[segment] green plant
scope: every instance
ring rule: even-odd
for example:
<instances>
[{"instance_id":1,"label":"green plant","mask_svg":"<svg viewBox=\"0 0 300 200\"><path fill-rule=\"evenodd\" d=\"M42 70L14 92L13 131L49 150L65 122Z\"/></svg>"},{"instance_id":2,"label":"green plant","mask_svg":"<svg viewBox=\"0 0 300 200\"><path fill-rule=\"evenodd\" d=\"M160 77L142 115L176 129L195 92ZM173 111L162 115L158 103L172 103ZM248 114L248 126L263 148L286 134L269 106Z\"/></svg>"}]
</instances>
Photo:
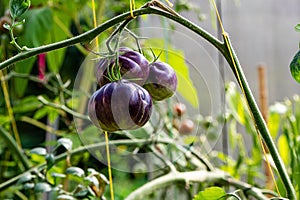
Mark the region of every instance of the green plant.
<instances>
[{"instance_id":1,"label":"green plant","mask_svg":"<svg viewBox=\"0 0 300 200\"><path fill-rule=\"evenodd\" d=\"M213 167L211 163L206 158L202 157L199 150L194 148L193 143L197 140L186 137L186 142L178 143L181 137L173 124L174 115L164 107L171 107L172 101L156 104L158 121L163 125L161 129L157 129L157 124L149 124L136 132L125 130L110 137L109 146L115 145L124 157L127 152L121 149L132 150L132 154L144 163L150 164L146 159L139 158L136 152L151 152L154 158L151 167L158 166L164 166L159 175L150 173L148 175L155 178L148 182L140 178L142 186L135 186L136 190L127 191L126 199L153 198L148 195L155 195L159 198L163 198L169 190L180 191L184 185L186 189L184 193L190 200L196 192L203 190L195 198L228 198L244 199L251 196L257 199L267 199L266 194L279 198L277 193L250 185L256 183L253 179L255 167L259 166L257 160L262 158L259 148L257 133L261 134L274 162L274 166L278 171L287 195L291 199L296 199L295 191L287 172L285 164L282 160L274 143L272 136L259 111L238 60L231 45L228 35L223 32L223 41L220 41L199 27L160 2L154 0L145 4L139 9L112 17L108 15L109 20L95 28L68 39L57 42L52 41L47 45L42 46L42 38L34 31L34 38L27 40L22 40L30 43L19 45L13 35L14 25L6 26L10 31L12 42L20 52L12 51L14 55L0 63L0 70L16 63L17 72L11 72L5 76L1 76L2 81L6 80L16 81L15 77L40 83L49 90L49 94L44 94L37 97L33 95L13 104L13 109L18 121L29 123L44 130L54 133L58 136L71 137L73 141L79 141L72 133L76 132L70 115L81 120L88 120L88 117L71 109L72 104L70 92L67 88L69 81L64 82L58 72L61 65L61 54L53 54L60 58L57 65L49 64L52 73L46 74L48 83L29 74L29 69L23 69L26 63L30 66L34 62L35 56L47 52L47 58L50 64L51 53L62 50L66 47L81 43L89 42L100 34L100 37L109 37L102 33L120 22L121 24L110 36L108 42L120 34L130 22L135 20L131 16L154 14L166 17L186 27L205 39L220 51L229 64L241 88L249 110L240 111L240 97L231 100L232 118L225 118L231 122L230 128L236 138L241 139L234 132L235 125L238 121L248 129L254 139L254 159L249 158L246 163L242 162L245 157L244 151L240 151L238 160L229 164L230 170L224 166L219 170ZM24 155L15 141L10 135L10 118L2 111L1 116L0 132L5 141L5 145L12 148L13 155L19 158L18 165L22 167L17 171L9 170L11 178L0 184L0 192L19 182L21 186L11 187L17 192L11 193L7 190L3 196L15 195L24 199L25 193L35 198L39 192L56 191L61 192L55 197L67 198L84 197L88 198L101 197L104 193L97 193L93 186L98 182L98 190L104 191L105 178L101 177L99 172L92 170L83 170L79 167L71 167L81 162L85 163L92 158L84 153L88 150L95 150L99 155L99 148L105 146L104 141L82 147L78 143L77 148L71 149L69 140L62 139L59 146L54 146L55 151L46 151L42 149L33 149L30 154L42 156L37 158ZM297 148L291 152L291 170L297 173L299 162L297 151L299 123L293 116L297 119L299 114L297 110L294 114L289 114L284 124L284 135L279 141L281 147L287 148L285 140L289 141L289 149ZM92 126L84 127L83 132L90 134L89 139L95 142L99 135L99 131ZM238 180L239 172L245 173L244 163L250 167L248 184ZM229 185L239 190L228 194L220 188L212 188L204 190L212 185ZM52 8L40 8L36 10L28 10L28 20L38 12L48 15ZM199 118L199 124L206 128L215 126L214 121L209 118ZM66 186L69 174L75 186L71 191L60 188L59 184ZM15 12L12 8L12 16L16 16L19 10L24 11L29 8L19 2L11 1L17 4L14 8L21 8ZM24 95L26 84L22 85L18 95ZM241 140L237 140L236 146L242 150L243 144ZM56 120L64 121L59 127L54 127ZM46 115L50 122L45 124L41 122ZM55 169L59 170L50 177L48 172ZM298 179L293 177L292 182L297 186ZM143 171L144 165L134 168ZM60 181L55 182L56 178L66 180L66 182ZM87 52L83 47L79 46L82 52ZM48 32L44 28L38 31ZM175 68L176 73L180 73L181 71ZM117 163L120 159L115 154ZM83 5L86 1L82 1L79 5ZM68 5L65 1L62 5ZM69 16L65 20L69 22ZM25 36L29 37L25 30ZM223 159L220 153L219 158Z\"/></svg>"}]
</instances>

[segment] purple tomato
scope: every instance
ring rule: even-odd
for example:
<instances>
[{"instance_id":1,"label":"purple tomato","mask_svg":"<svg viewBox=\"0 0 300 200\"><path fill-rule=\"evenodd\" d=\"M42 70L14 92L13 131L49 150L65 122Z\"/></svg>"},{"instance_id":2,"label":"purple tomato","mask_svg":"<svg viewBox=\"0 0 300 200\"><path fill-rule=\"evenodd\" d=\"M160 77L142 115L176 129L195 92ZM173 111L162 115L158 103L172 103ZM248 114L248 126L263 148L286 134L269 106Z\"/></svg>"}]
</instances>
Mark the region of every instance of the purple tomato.
<instances>
[{"instance_id":1,"label":"purple tomato","mask_svg":"<svg viewBox=\"0 0 300 200\"><path fill-rule=\"evenodd\" d=\"M166 63L162 62L154 62L149 65L149 69L150 69L148 78L143 86L150 94L153 100L159 101L170 97L175 93L177 86L177 77L175 72L171 66Z\"/></svg>"},{"instance_id":2,"label":"purple tomato","mask_svg":"<svg viewBox=\"0 0 300 200\"><path fill-rule=\"evenodd\" d=\"M111 132L121 130L129 130L136 129L143 126L149 119L151 114L152 108L152 101L151 97L147 91L143 88L135 83L134 83L124 79L109 83L103 86L92 95L89 101L88 109L88 113L90 118L94 125L101 128L105 131Z\"/></svg>"},{"instance_id":3,"label":"purple tomato","mask_svg":"<svg viewBox=\"0 0 300 200\"><path fill-rule=\"evenodd\" d=\"M97 82L100 87L112 81L109 78L110 74L113 73L115 74L119 72L117 67L120 67L120 74L124 80L126 79L136 83L139 85L143 85L148 77L149 71L149 64L146 58L141 54L137 52L125 47L121 47L119 50L118 62L118 66L116 66L116 57L110 58L104 58L99 61L96 68L96 74Z\"/></svg>"}]
</instances>

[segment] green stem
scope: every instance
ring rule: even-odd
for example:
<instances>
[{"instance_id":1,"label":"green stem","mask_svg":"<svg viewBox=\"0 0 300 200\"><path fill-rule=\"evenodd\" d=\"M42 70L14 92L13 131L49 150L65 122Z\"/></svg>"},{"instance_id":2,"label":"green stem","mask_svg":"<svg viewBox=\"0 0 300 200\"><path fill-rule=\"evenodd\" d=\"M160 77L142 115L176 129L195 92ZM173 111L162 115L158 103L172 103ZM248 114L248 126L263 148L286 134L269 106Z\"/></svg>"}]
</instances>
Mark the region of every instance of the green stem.
<instances>
[{"instance_id":1,"label":"green stem","mask_svg":"<svg viewBox=\"0 0 300 200\"><path fill-rule=\"evenodd\" d=\"M42 47L31 48L27 51L20 52L20 53L0 63L0 70L12 64L17 62L39 54L74 45L78 43L90 42L94 38L106 30L110 28L123 21L127 20L131 18L130 12L125 13L117 16L109 20L97 27L75 37L58 42L47 45L41 46ZM159 15L164 16L177 22L188 28L201 36L217 48L220 52L226 53L222 43L213 36L204 30L188 20L182 17L175 16L172 14L156 8L154 7L148 7L146 8L142 8L134 11L134 15L136 16L148 14L155 14Z\"/></svg>"},{"instance_id":2,"label":"green stem","mask_svg":"<svg viewBox=\"0 0 300 200\"><path fill-rule=\"evenodd\" d=\"M207 171L202 170L198 171L194 171L184 172L172 171L169 173L153 180L140 187L131 193L124 199L128 200L132 200L143 199L145 196L165 187L172 185L177 182L183 182L188 185L193 182L202 183L219 183L225 185L230 185L236 188L244 190L246 194L254 197L258 200L268 200L268 198L264 195L260 189L252 186L246 183L233 179L229 177L222 171L213 171L209 172Z\"/></svg>"},{"instance_id":3,"label":"green stem","mask_svg":"<svg viewBox=\"0 0 300 200\"><path fill-rule=\"evenodd\" d=\"M27 158L22 152L22 150L17 144L11 135L1 126L0 127L0 138L1 136L4 140L6 144L10 150L11 151L16 155L18 159L22 164L24 166L25 170L27 170L31 167L30 164L29 160Z\"/></svg>"},{"instance_id":4,"label":"green stem","mask_svg":"<svg viewBox=\"0 0 300 200\"><path fill-rule=\"evenodd\" d=\"M276 167L285 187L287 192L287 196L292 200L296 199L296 193L286 170L285 166L275 145L273 141L270 133L261 113L253 95L249 86L242 68L232 46L228 37L229 46L226 54L232 53L232 58L226 58L231 67L232 70L239 82L240 86L243 90L251 113L252 113L254 122L257 129L261 135L264 140L267 147L272 157Z\"/></svg>"},{"instance_id":5,"label":"green stem","mask_svg":"<svg viewBox=\"0 0 300 200\"><path fill-rule=\"evenodd\" d=\"M101 142L99 143L93 144L80 147L69 152L66 152L59 155L54 158L54 163L58 163L58 162L63 160L68 156L72 156L76 155L81 154L87 151L97 150L101 147L105 147L106 143L105 142ZM150 144L154 142L157 143L164 144L168 145L168 144L172 143L172 141L167 139L161 139L153 141L152 140L144 139L126 139L124 140L119 140L109 141L110 146L111 145L136 145L141 146ZM39 173L43 170L46 169L47 165L48 164L44 163L39 165L32 168L27 167L27 171L26 171L19 175L15 177L10 179L7 181L0 184L0 192L7 188L7 187L11 186L17 182L20 178L29 173L33 173L35 172ZM10 137L8 133L7 134L1 130L3 129L0 125L0 134L4 133L2 134L8 135L4 137ZM23 153L19 152L20 155L23 155L21 154ZM20 156L20 160L22 159L21 156Z\"/></svg>"}]
</instances>

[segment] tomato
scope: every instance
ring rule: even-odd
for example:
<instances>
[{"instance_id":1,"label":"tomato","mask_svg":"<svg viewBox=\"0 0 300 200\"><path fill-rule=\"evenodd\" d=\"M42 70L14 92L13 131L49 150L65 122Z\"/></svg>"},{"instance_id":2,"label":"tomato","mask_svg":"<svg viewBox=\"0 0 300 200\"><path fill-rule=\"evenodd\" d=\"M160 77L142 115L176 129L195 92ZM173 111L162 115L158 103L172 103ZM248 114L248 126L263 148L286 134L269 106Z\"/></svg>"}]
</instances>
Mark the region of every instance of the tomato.
<instances>
[{"instance_id":1,"label":"tomato","mask_svg":"<svg viewBox=\"0 0 300 200\"><path fill-rule=\"evenodd\" d=\"M185 114L186 112L186 105L182 103L177 103L175 104L173 110L174 108L174 113L175 115L180 117L181 116Z\"/></svg>"},{"instance_id":2,"label":"tomato","mask_svg":"<svg viewBox=\"0 0 300 200\"><path fill-rule=\"evenodd\" d=\"M118 67L120 67L120 74L123 79L127 79L140 85L143 85L148 77L149 73L149 64L147 60L143 55L138 52L132 50L132 49L124 47L119 48L118 66L115 65L116 61L116 57L110 58L104 58L99 61L96 68L96 75L98 84L100 87L112 81L109 78L112 72L115 76L118 72Z\"/></svg>"},{"instance_id":3,"label":"tomato","mask_svg":"<svg viewBox=\"0 0 300 200\"><path fill-rule=\"evenodd\" d=\"M193 132L194 128L194 122L192 120L188 119L184 119L181 124L179 128L179 133L182 134L188 134L192 132Z\"/></svg>"},{"instance_id":4,"label":"tomato","mask_svg":"<svg viewBox=\"0 0 300 200\"><path fill-rule=\"evenodd\" d=\"M300 83L300 50L299 50L294 57L291 63L290 64L290 71L294 79L299 83Z\"/></svg>"},{"instance_id":5,"label":"tomato","mask_svg":"<svg viewBox=\"0 0 300 200\"><path fill-rule=\"evenodd\" d=\"M89 101L88 108L88 113L91 120L93 124L105 131L111 132L121 130L127 130L136 129L143 126L150 118L152 110L152 101L151 97L147 91L143 88L135 83L131 82L127 80L122 79L117 81L109 83L103 86L92 95Z\"/></svg>"},{"instance_id":6,"label":"tomato","mask_svg":"<svg viewBox=\"0 0 300 200\"><path fill-rule=\"evenodd\" d=\"M143 86L150 94L153 100L160 101L170 97L175 93L177 86L177 77L175 72L171 66L166 63L162 62L154 62L149 65L150 70L148 78L146 82Z\"/></svg>"}]
</instances>

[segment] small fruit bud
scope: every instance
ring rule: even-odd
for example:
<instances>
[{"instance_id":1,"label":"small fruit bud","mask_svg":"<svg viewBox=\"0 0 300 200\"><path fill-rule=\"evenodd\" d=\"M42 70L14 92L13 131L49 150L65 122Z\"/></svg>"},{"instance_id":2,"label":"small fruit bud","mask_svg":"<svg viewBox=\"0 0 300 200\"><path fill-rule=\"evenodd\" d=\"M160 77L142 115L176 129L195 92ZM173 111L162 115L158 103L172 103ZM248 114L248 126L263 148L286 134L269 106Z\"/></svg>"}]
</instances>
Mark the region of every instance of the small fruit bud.
<instances>
[{"instance_id":1,"label":"small fruit bud","mask_svg":"<svg viewBox=\"0 0 300 200\"><path fill-rule=\"evenodd\" d=\"M175 115L180 117L180 116L184 115L186 111L186 107L185 104L181 103L176 103L174 106L174 113Z\"/></svg>"}]
</instances>

